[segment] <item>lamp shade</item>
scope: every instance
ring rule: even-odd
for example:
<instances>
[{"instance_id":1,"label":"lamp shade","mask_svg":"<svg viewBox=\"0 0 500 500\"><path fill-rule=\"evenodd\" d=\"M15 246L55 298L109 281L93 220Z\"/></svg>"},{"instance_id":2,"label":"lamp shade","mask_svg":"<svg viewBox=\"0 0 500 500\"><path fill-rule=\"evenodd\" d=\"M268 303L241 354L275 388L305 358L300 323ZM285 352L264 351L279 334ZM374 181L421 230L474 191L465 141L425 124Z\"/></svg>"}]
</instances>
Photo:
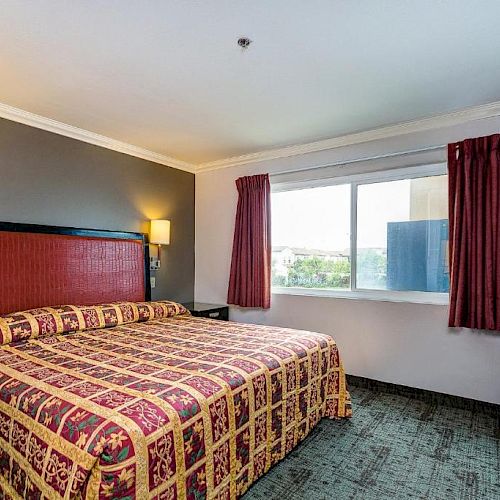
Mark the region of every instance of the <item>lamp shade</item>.
<instances>
[{"instance_id":1,"label":"lamp shade","mask_svg":"<svg viewBox=\"0 0 500 500\"><path fill-rule=\"evenodd\" d=\"M170 220L151 220L150 231L150 243L155 244L162 245L166 245L170 244Z\"/></svg>"}]
</instances>

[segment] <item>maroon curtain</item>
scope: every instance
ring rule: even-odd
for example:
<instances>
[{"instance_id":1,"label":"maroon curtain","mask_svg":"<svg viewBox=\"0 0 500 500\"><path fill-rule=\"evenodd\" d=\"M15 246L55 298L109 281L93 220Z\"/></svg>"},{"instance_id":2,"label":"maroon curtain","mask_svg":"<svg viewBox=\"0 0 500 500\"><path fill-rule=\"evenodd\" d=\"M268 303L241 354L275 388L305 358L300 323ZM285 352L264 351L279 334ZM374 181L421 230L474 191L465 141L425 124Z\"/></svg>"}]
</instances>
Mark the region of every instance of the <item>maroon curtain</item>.
<instances>
[{"instance_id":1,"label":"maroon curtain","mask_svg":"<svg viewBox=\"0 0 500 500\"><path fill-rule=\"evenodd\" d=\"M239 195L236 217L228 295L228 303L246 307L260 307L266 309L270 307L271 270L270 207L270 186L268 174L237 178L236 183Z\"/></svg>"},{"instance_id":2,"label":"maroon curtain","mask_svg":"<svg viewBox=\"0 0 500 500\"><path fill-rule=\"evenodd\" d=\"M448 145L449 190L450 271L450 305L449 326L483 329L500 330L500 243L499 219L500 199L500 133L492 136L468 140Z\"/></svg>"}]
</instances>

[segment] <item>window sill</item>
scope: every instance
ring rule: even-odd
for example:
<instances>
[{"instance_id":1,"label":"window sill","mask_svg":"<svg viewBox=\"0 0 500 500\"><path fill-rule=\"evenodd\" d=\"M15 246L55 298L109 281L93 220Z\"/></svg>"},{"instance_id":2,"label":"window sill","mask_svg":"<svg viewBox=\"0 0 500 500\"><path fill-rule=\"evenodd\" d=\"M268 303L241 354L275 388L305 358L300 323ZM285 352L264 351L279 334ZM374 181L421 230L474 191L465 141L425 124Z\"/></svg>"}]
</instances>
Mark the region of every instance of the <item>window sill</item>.
<instances>
[{"instance_id":1,"label":"window sill","mask_svg":"<svg viewBox=\"0 0 500 500\"><path fill-rule=\"evenodd\" d=\"M409 291L362 290L344 290L282 287L272 287L272 294L336 298L342 299L359 300L367 300L387 302L397 302L436 305L449 305L449 293L444 293Z\"/></svg>"}]
</instances>

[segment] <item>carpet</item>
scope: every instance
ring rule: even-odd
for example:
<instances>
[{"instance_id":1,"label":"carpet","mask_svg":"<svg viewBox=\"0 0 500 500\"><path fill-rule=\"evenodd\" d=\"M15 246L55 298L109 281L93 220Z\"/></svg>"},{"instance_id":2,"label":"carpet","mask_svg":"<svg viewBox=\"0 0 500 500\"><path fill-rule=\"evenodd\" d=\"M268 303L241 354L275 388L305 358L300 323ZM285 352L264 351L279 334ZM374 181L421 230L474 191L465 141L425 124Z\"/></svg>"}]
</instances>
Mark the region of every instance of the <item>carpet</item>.
<instances>
[{"instance_id":1,"label":"carpet","mask_svg":"<svg viewBox=\"0 0 500 500\"><path fill-rule=\"evenodd\" d=\"M324 419L295 450L253 485L242 498L246 500L308 500L353 499L368 500L395 499L470 500L477 499L500 500L500 410L498 406L482 404L475 402L471 408L450 405L447 401L440 403L435 397L428 400L382 391L376 387L363 387L350 385L354 415L351 420L335 421Z\"/></svg>"}]
</instances>

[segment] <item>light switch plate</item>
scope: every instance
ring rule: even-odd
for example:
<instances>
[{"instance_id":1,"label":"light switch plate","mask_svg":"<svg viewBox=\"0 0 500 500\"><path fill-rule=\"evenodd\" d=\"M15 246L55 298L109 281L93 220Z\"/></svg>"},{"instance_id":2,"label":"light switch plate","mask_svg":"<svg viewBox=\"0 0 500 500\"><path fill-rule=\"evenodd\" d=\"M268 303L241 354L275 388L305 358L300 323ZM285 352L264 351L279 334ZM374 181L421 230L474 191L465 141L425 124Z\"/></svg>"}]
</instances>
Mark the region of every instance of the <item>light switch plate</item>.
<instances>
[{"instance_id":1,"label":"light switch plate","mask_svg":"<svg viewBox=\"0 0 500 500\"><path fill-rule=\"evenodd\" d=\"M154 277L150 277L150 281L151 287L152 289L156 287L156 278Z\"/></svg>"},{"instance_id":2,"label":"light switch plate","mask_svg":"<svg viewBox=\"0 0 500 500\"><path fill-rule=\"evenodd\" d=\"M150 269L151 271L155 271L160 269L160 261L155 257L150 257Z\"/></svg>"}]
</instances>

